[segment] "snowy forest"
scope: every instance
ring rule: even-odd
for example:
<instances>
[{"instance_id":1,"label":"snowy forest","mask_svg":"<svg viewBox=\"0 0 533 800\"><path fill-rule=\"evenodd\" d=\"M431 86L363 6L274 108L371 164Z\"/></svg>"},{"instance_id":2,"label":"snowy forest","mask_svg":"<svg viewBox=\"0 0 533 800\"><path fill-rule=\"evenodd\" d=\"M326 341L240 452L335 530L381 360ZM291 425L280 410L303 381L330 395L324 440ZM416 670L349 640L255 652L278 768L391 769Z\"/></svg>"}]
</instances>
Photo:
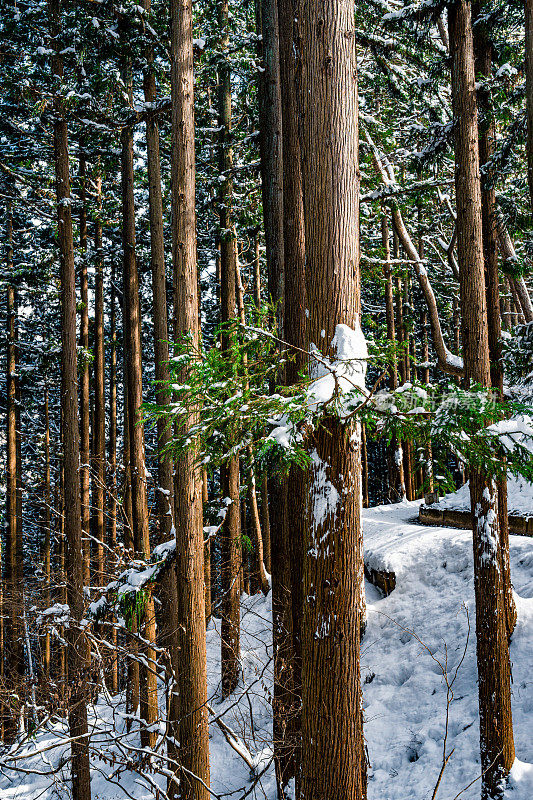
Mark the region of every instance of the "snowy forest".
<instances>
[{"instance_id":1,"label":"snowy forest","mask_svg":"<svg viewBox=\"0 0 533 800\"><path fill-rule=\"evenodd\" d=\"M533 0L59 0L0 0L0 799L16 800L532 800L533 777Z\"/></svg>"}]
</instances>

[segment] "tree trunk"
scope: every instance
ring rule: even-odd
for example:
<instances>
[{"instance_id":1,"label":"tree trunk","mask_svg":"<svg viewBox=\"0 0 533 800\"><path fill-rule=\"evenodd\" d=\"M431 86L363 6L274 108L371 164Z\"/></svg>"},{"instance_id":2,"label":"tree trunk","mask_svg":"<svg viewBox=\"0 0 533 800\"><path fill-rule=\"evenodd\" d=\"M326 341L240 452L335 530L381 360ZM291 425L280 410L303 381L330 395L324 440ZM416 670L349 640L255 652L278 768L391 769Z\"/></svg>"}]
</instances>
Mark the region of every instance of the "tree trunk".
<instances>
[{"instance_id":1,"label":"tree trunk","mask_svg":"<svg viewBox=\"0 0 533 800\"><path fill-rule=\"evenodd\" d=\"M527 130L527 170L531 207L533 211L533 0L524 0L525 20L525 58L526 92Z\"/></svg>"},{"instance_id":2,"label":"tree trunk","mask_svg":"<svg viewBox=\"0 0 533 800\"><path fill-rule=\"evenodd\" d=\"M49 407L49 397L48 384L45 388L44 412L45 422L45 440L44 444L45 454L44 520L44 571L45 577L44 604L45 608L49 608L51 604L51 505L52 501L51 490L50 432ZM45 686L49 685L50 676L51 652L50 632L47 628L44 638L43 655L43 663Z\"/></svg>"},{"instance_id":3,"label":"tree trunk","mask_svg":"<svg viewBox=\"0 0 533 800\"><path fill-rule=\"evenodd\" d=\"M110 340L111 344L110 363L109 390L110 403L109 412L109 428L108 461L109 468L108 521L107 542L113 553L110 557L110 572L115 575L116 558L115 553L117 542L117 364L116 345L117 341L116 324L116 314L115 263L113 258L111 268L110 317ZM119 678L117 644L117 631L114 626L109 633L109 637L114 649L111 657L110 674L110 691L113 696L119 691Z\"/></svg>"},{"instance_id":4,"label":"tree trunk","mask_svg":"<svg viewBox=\"0 0 533 800\"><path fill-rule=\"evenodd\" d=\"M175 464L176 541L177 551L178 648L179 660L177 666L180 709L179 740L179 761L188 772L181 772L179 787L173 784L171 796L192 800L208 800L210 775L207 706L204 558L202 499L202 476L193 451L189 450ZM199 347L198 291L195 198L194 86L191 0L173 0L171 9L172 165L173 262L175 281L174 307L176 336L191 335L193 346ZM197 412L192 409L186 423L192 426L197 423ZM187 382L187 369L181 377Z\"/></svg>"},{"instance_id":5,"label":"tree trunk","mask_svg":"<svg viewBox=\"0 0 533 800\"><path fill-rule=\"evenodd\" d=\"M102 214L101 175L96 175L97 212L94 235L96 259L95 298L94 353L94 420L93 443L93 484L92 499L94 536L96 540L96 586L104 587L108 581L105 569L104 551L105 529L105 367L104 334L104 293L103 270Z\"/></svg>"},{"instance_id":6,"label":"tree trunk","mask_svg":"<svg viewBox=\"0 0 533 800\"><path fill-rule=\"evenodd\" d=\"M136 261L135 242L134 176L133 163L133 131L131 127L123 128L121 138L122 152L123 251L124 320L126 325L125 347L128 384L128 420L129 424L132 514L134 548L137 556L146 561L150 559L150 550L144 440L144 425L142 421L142 371L141 318L138 274ZM156 663L154 650L149 644L142 648L144 657L139 670L140 676L140 709L143 722L141 728L141 743L143 747L154 748L156 741L156 732L149 729L158 718ZM153 598L150 593L146 601L144 613L143 636L148 643L155 643L155 615ZM128 67L124 71L126 85L132 87Z\"/></svg>"},{"instance_id":7,"label":"tree trunk","mask_svg":"<svg viewBox=\"0 0 533 800\"><path fill-rule=\"evenodd\" d=\"M83 577L84 586L91 586L90 556L91 552L90 527L90 392L89 357L89 324L88 299L87 242L86 172L86 162L83 139L79 142L79 189L80 201L79 224L80 255L79 278L81 303L80 307L79 344L81 352L80 367L80 456L81 460L80 477L82 528L83 566L84 570ZM98 563L98 557L94 560Z\"/></svg>"},{"instance_id":8,"label":"tree trunk","mask_svg":"<svg viewBox=\"0 0 533 800\"><path fill-rule=\"evenodd\" d=\"M302 796L307 800L358 800L366 794L360 675L360 653L361 593L363 589L360 430L332 416L324 416L320 427L311 433L309 477L303 571L302 670ZM327 349L327 355L335 358L339 336L357 337L352 328L359 328L359 194L356 63L353 5L346 0L326 0L324 4L302 3L298 10L299 102L305 223L307 305L310 342ZM325 506L323 486L332 488ZM320 373L311 363L311 377Z\"/></svg>"},{"instance_id":9,"label":"tree trunk","mask_svg":"<svg viewBox=\"0 0 533 800\"><path fill-rule=\"evenodd\" d=\"M239 679L240 665L240 588L239 575L241 566L239 492L239 457L232 457L228 463L222 466L220 480L222 497L230 500L220 534L220 579L222 599L220 604L221 620L221 640L222 696L226 697L234 691ZM236 244L231 220L233 185L232 177L233 161L231 143L231 75L227 52L229 45L228 0L218 0L218 22L221 39L222 56L218 71L219 157L219 167L221 178L218 196L220 239L221 291L221 321L226 324L235 318L236 291L235 287L236 265ZM228 352L231 344L227 331L222 337L222 350Z\"/></svg>"},{"instance_id":10,"label":"tree trunk","mask_svg":"<svg viewBox=\"0 0 533 800\"><path fill-rule=\"evenodd\" d=\"M63 439L64 497L64 520L66 539L66 588L71 620L65 633L68 646L68 710L69 732L73 740L71 746L72 800L90 800L91 794L87 710L87 649L83 630L79 624L84 612L83 583L83 565L80 488L80 445L78 423L76 317L75 271L71 205L67 124L61 98L58 94L54 99L54 145L61 297L61 399ZM60 7L59 0L49 0L49 12L52 37L55 41L55 53L52 59L52 71L61 82L63 75L63 66L59 50Z\"/></svg>"},{"instance_id":11,"label":"tree trunk","mask_svg":"<svg viewBox=\"0 0 533 800\"><path fill-rule=\"evenodd\" d=\"M514 760L514 752L510 692L510 666L503 586L499 562L500 535L497 510L497 494L494 482L476 470L470 470L470 488L473 522L474 574L476 604L476 625L482 783L482 798L497 798L503 795L502 779L506 778ZM474 60L471 9L467 0L457 0L448 10L449 35L452 59L452 97L455 139L458 254L459 258L463 346L466 379L487 387L491 385L483 246L482 215L477 122L477 107L474 84Z\"/></svg>"},{"instance_id":12,"label":"tree trunk","mask_svg":"<svg viewBox=\"0 0 533 800\"><path fill-rule=\"evenodd\" d=\"M491 380L494 388L502 399L504 378L500 352L501 327L498 258L498 237L496 221L496 200L493 182L495 177L492 172L484 173L481 189L483 249L485 270L488 334ZM507 506L507 475L497 482L498 508L498 522L500 531L499 548L500 566L502 577L507 630L510 638L516 624L517 612L513 596L510 569L509 544L509 526ZM483 116L478 121L479 151L480 167L487 167L494 153L495 126L489 93L480 89L478 93L478 106ZM490 81L492 70L492 46L485 23L479 22L474 27L474 45L476 73L482 75ZM473 5L473 15L477 17L484 4L478 2Z\"/></svg>"},{"instance_id":13,"label":"tree trunk","mask_svg":"<svg viewBox=\"0 0 533 800\"><path fill-rule=\"evenodd\" d=\"M396 332L394 310L394 291L392 273L390 261L390 245L389 228L386 214L383 209L381 220L381 226L382 244L384 256L385 302L386 308L387 338L391 345L396 346ZM393 501L406 499L402 443L394 437L388 448L389 476L389 498ZM398 388L398 360L395 353L390 367L389 386L392 391Z\"/></svg>"},{"instance_id":14,"label":"tree trunk","mask_svg":"<svg viewBox=\"0 0 533 800\"><path fill-rule=\"evenodd\" d=\"M19 703L22 697L22 685L24 677L24 655L22 621L22 584L20 577L22 558L19 504L19 476L20 470L17 428L17 398L18 394L17 357L17 312L14 285L8 284L7 293L6 419L7 425L6 438L7 442L6 483L6 522L4 568L4 603L8 612L5 621L3 654L8 666L8 679L6 697L6 711L4 728L5 744L11 744L16 736L18 729ZM13 274L13 228L12 207L9 203L7 221L7 275Z\"/></svg>"}]
</instances>

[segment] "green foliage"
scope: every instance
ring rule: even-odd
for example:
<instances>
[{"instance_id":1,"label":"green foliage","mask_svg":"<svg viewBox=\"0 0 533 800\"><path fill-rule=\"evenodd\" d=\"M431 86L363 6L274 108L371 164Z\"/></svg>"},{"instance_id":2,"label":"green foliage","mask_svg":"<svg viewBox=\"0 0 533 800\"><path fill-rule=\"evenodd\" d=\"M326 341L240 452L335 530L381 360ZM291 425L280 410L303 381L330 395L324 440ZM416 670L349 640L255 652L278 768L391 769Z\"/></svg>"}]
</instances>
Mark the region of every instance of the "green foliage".
<instances>
[{"instance_id":1,"label":"green foliage","mask_svg":"<svg viewBox=\"0 0 533 800\"><path fill-rule=\"evenodd\" d=\"M136 617L137 625L139 629L145 616L146 607L149 597L149 593L145 588L141 587L134 591L123 592L119 596L119 608L127 627L130 632L133 628L133 621Z\"/></svg>"},{"instance_id":2,"label":"green foliage","mask_svg":"<svg viewBox=\"0 0 533 800\"><path fill-rule=\"evenodd\" d=\"M169 363L170 377L168 389L172 399L168 406L146 405L148 419L164 418L173 432L170 448L174 458L179 458L184 451L193 448L198 459L210 472L247 447L251 447L256 458L263 464L276 462L278 468L294 462L305 465L307 456L294 437L288 447L282 447L269 434L282 416L289 427L296 428L303 421L305 410L302 388L279 387L271 394L271 388L279 382L279 375L291 355L280 348L275 334L257 326L242 326L237 321L218 327L215 345L205 351L196 349L188 335L174 346L174 354ZM228 343L223 352L220 344L221 336ZM265 320L264 315L257 320L260 326Z\"/></svg>"}]
</instances>

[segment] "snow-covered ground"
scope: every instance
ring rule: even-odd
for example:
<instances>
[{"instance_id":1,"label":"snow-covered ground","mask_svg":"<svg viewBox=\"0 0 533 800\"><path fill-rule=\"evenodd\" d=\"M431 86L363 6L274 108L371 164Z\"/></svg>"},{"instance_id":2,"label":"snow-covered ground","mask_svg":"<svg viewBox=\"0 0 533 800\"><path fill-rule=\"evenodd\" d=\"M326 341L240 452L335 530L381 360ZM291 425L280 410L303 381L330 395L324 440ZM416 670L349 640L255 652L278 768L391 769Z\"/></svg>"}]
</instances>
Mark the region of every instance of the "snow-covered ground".
<instances>
[{"instance_id":1,"label":"snow-covered ground","mask_svg":"<svg viewBox=\"0 0 533 800\"><path fill-rule=\"evenodd\" d=\"M527 481L524 477L508 475L508 513L512 515L521 516L527 518L533 516L533 483ZM456 492L445 495L440 501L432 505L432 508L456 510L459 511L470 511L470 503L469 484L468 482L461 486Z\"/></svg>"},{"instance_id":2,"label":"snow-covered ground","mask_svg":"<svg viewBox=\"0 0 533 800\"><path fill-rule=\"evenodd\" d=\"M466 654L455 679L449 717L447 753L453 750L436 797L440 800L452 800L479 774L473 580L470 532L417 525L418 503L402 503L363 511L367 560L375 567L396 571L396 590L386 599L367 583L368 623L362 651L367 746L371 764L368 791L369 800L430 800L441 767L446 713L446 685L438 662L447 667L450 682L463 655L468 632L467 608L471 627ZM229 746L217 724L211 724L211 766L213 791L220 795L228 792L236 800L252 789L248 797L275 800L275 788L271 758L271 724L270 695L272 683L270 598L259 596L242 600L242 651L244 682L233 698L219 702L219 632L215 622L208 629L208 675L212 710L242 738L241 749L250 751L256 765L255 778L243 759ZM519 616L511 647L513 666L513 710L517 759L508 791L509 800L531 800L533 792L533 742L533 544L530 538L511 536L511 559ZM58 742L61 726L57 725L25 744L16 764L28 772L9 770L3 755L0 776L1 800L50 800L68 797L68 764L61 766L69 745L48 749ZM118 800L129 796L139 800L155 800L157 784L165 782L161 776L122 771L112 762L118 748L109 741L111 728L123 732L122 699L117 697L112 705L102 699L91 713L93 736L93 800ZM465 800L479 800L479 780L460 795ZM138 746L137 731L121 738L122 746ZM32 771L49 772L51 766L57 770L53 778Z\"/></svg>"}]
</instances>

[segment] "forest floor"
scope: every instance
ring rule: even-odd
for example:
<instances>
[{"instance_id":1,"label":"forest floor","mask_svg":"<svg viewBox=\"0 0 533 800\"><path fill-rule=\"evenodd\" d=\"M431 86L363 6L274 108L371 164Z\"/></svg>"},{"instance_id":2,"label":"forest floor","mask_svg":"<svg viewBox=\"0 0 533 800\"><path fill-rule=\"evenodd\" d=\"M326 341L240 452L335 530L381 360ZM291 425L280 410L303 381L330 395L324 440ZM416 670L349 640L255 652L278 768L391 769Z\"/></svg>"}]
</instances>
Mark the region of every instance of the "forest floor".
<instances>
[{"instance_id":1,"label":"forest floor","mask_svg":"<svg viewBox=\"0 0 533 800\"><path fill-rule=\"evenodd\" d=\"M396 572L396 589L385 599L372 585L367 584L368 624L362 647L362 678L364 682L365 732L370 762L368 800L430 800L441 768L446 730L447 689L442 670L453 683L446 740L446 755L452 751L437 794L438 800L480 800L480 780L470 785L480 775L475 654L475 615L473 591L471 533L460 530L422 526L416 522L418 502L364 510L366 561L375 567ZM220 644L218 620L211 621L208 632L208 675L212 709L239 737L238 749L255 764L253 771L230 745L217 725L211 724L211 768L213 793L231 800L247 797L275 800L275 787L271 757L271 600L262 596L242 599L242 642L243 682L234 696L221 703L219 698ZM533 719L533 545L531 539L511 535L512 575L517 597L518 621L511 645L513 668L513 714L517 758L506 795L511 800L531 800L533 793ZM101 698L90 714L92 728L93 800L152 800L157 797L156 785L165 785L163 776L141 770L137 773L119 766L129 748L139 747L137 729L125 735L123 696L112 699ZM63 724L54 724L24 744L8 767L5 753L0 759L0 797L4 800L57 800L68 797L68 747Z\"/></svg>"}]
</instances>

